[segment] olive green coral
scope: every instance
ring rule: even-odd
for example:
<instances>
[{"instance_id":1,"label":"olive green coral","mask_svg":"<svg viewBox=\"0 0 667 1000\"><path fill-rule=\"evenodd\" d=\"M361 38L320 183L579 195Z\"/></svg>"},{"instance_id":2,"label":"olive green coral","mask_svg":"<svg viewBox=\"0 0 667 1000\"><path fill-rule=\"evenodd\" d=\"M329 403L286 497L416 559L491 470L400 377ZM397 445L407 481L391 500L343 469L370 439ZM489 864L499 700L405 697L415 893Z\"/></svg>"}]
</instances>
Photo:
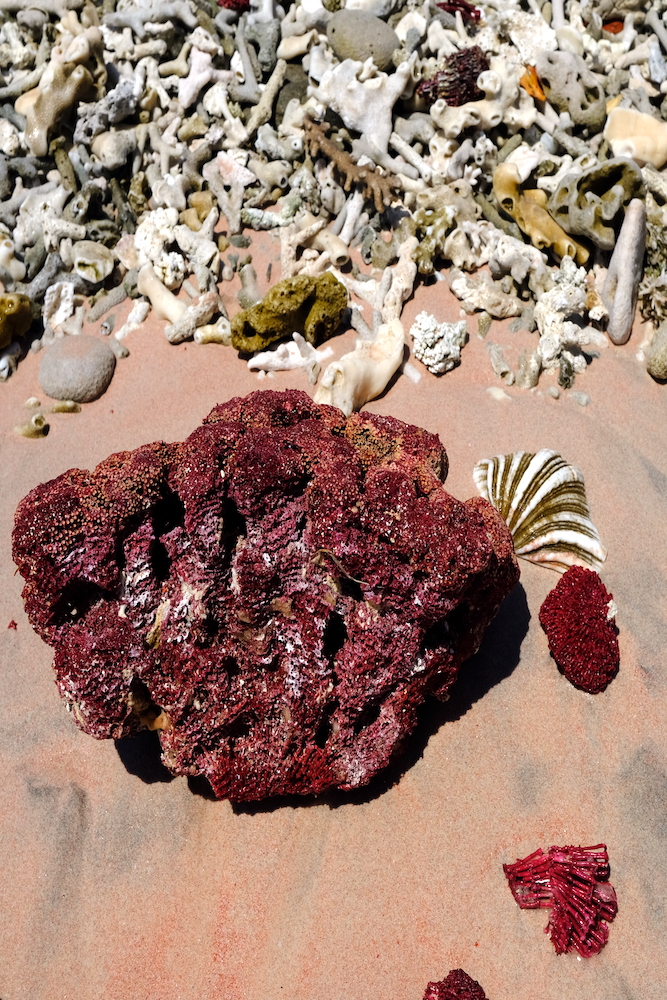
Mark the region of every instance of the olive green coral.
<instances>
[{"instance_id":1,"label":"olive green coral","mask_svg":"<svg viewBox=\"0 0 667 1000\"><path fill-rule=\"evenodd\" d=\"M263 300L251 308L239 312L231 321L232 346L238 350L246 352L261 350L271 343L297 332L302 333L306 340L315 346L332 336L342 319L348 300L347 289L330 272L315 277L300 275L280 281L266 295Z\"/></svg>"},{"instance_id":2,"label":"olive green coral","mask_svg":"<svg viewBox=\"0 0 667 1000\"><path fill-rule=\"evenodd\" d=\"M33 316L31 301L26 295L15 293L0 294L0 349L4 349L12 342L25 334L32 324Z\"/></svg>"}]
</instances>

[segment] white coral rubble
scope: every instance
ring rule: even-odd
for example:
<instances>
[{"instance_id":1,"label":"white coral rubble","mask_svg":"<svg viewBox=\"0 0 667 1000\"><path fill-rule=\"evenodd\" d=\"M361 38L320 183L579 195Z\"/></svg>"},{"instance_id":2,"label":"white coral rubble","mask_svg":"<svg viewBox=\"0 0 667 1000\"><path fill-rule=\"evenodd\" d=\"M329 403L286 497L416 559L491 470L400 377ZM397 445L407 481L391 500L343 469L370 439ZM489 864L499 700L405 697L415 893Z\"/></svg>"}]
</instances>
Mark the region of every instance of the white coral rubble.
<instances>
[{"instance_id":1,"label":"white coral rubble","mask_svg":"<svg viewBox=\"0 0 667 1000\"><path fill-rule=\"evenodd\" d=\"M410 330L414 343L414 355L434 374L442 374L452 369L460 363L462 346L466 343L467 329L465 320L455 323L443 322L439 324L434 316L422 311L417 316Z\"/></svg>"}]
</instances>

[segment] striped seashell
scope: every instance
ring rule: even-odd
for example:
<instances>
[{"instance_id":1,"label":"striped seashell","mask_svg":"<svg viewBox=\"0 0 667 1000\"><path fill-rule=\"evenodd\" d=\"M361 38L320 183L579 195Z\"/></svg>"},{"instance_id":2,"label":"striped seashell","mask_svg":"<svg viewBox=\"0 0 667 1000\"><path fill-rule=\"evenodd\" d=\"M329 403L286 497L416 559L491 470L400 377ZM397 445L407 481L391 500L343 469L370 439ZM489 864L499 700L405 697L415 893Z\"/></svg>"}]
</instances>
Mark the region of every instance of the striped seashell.
<instances>
[{"instance_id":1,"label":"striped seashell","mask_svg":"<svg viewBox=\"0 0 667 1000\"><path fill-rule=\"evenodd\" d=\"M591 517L585 493L583 474L554 451L543 449L537 453L519 452L480 461L474 468L473 477L479 491L500 513L512 533L517 555L564 573L572 565L589 566L598 570L607 555Z\"/></svg>"}]
</instances>

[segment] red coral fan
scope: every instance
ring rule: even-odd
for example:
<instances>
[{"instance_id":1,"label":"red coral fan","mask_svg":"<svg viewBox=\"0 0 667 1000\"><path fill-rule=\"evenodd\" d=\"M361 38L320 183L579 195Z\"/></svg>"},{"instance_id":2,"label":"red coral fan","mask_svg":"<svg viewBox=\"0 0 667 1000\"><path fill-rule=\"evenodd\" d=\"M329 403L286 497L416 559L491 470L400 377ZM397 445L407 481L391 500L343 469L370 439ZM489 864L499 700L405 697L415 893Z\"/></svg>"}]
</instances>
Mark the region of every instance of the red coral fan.
<instances>
[{"instance_id":1,"label":"red coral fan","mask_svg":"<svg viewBox=\"0 0 667 1000\"><path fill-rule=\"evenodd\" d=\"M239 800L365 785L391 759L415 725L417 709L429 692L444 697L519 574L509 531L496 511L480 497L461 503L444 492L447 457L436 435L387 417L356 413L347 419L337 408L315 405L305 393L264 391L218 406L183 444L156 443L109 457L91 473L74 469L33 490L19 505L14 528L14 558L25 579L24 600L33 627L55 650L56 681L79 726L98 739L132 734L140 724L159 730L165 763L174 773L206 775L217 796Z\"/></svg>"},{"instance_id":2,"label":"red coral fan","mask_svg":"<svg viewBox=\"0 0 667 1000\"><path fill-rule=\"evenodd\" d=\"M590 847L551 847L546 855L540 848L527 857L503 868L515 900L521 908L551 907L552 911L545 933L549 933L557 955L574 950L585 957L598 953L607 942L609 933L607 924L615 918L618 909L615 890L608 880L610 872L606 846L601 844Z\"/></svg>"},{"instance_id":3,"label":"red coral fan","mask_svg":"<svg viewBox=\"0 0 667 1000\"><path fill-rule=\"evenodd\" d=\"M448 106L459 106L468 102L482 99L484 95L477 86L477 80L480 74L489 69L488 58L479 46L471 46L444 58L442 68L435 73L433 77L420 81L416 91L431 105L442 98Z\"/></svg>"},{"instance_id":4,"label":"red coral fan","mask_svg":"<svg viewBox=\"0 0 667 1000\"><path fill-rule=\"evenodd\" d=\"M561 578L558 584L547 596L539 612L539 620L547 635L550 650L563 673L572 684L592 694L602 692L618 672L620 658L618 640L613 620L614 608L612 595L607 591L598 574L589 569L573 565Z\"/></svg>"},{"instance_id":5,"label":"red coral fan","mask_svg":"<svg viewBox=\"0 0 667 1000\"><path fill-rule=\"evenodd\" d=\"M430 982L427 986L423 1000L486 1000L486 995L482 987L461 969L451 970L445 980L438 982Z\"/></svg>"}]
</instances>

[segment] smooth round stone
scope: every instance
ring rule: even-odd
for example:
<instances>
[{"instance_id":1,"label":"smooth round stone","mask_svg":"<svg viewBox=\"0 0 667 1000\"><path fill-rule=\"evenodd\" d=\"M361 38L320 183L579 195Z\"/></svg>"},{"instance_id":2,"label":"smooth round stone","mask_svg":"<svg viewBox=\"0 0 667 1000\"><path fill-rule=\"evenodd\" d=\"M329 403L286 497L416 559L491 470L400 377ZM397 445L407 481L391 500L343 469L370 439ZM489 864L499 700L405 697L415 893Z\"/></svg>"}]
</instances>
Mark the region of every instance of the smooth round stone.
<instances>
[{"instance_id":1,"label":"smooth round stone","mask_svg":"<svg viewBox=\"0 0 667 1000\"><path fill-rule=\"evenodd\" d=\"M389 66L394 51L400 47L400 41L394 30L379 18L364 11L343 9L334 14L329 21L327 29L327 37L336 55L340 60L351 59L363 62L371 56L378 70L384 70Z\"/></svg>"},{"instance_id":2,"label":"smooth round stone","mask_svg":"<svg viewBox=\"0 0 667 1000\"><path fill-rule=\"evenodd\" d=\"M45 350L39 369L39 383L44 393L53 399L62 400L72 400L79 403L89 402L99 397L106 391L114 372L116 361L115 355L109 346L96 338L85 335L73 335L56 341Z\"/></svg>"}]
</instances>

